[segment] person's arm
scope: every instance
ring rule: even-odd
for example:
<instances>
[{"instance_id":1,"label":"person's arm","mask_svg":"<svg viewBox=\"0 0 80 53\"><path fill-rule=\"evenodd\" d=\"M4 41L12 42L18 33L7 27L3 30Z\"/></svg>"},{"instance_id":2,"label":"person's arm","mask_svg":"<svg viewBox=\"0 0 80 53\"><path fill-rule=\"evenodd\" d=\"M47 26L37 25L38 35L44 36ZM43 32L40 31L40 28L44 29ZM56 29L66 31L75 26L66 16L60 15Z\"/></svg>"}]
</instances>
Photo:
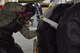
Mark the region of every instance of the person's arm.
<instances>
[{"instance_id":1,"label":"person's arm","mask_svg":"<svg viewBox=\"0 0 80 53\"><path fill-rule=\"evenodd\" d=\"M38 35L36 31L37 30L31 30L30 31L29 26L31 26L31 24L29 20L31 19L31 18L35 13L35 6L34 8L31 4L30 6L28 5L24 6L26 7L26 10L25 11L20 13L19 15L23 18L25 19L22 20L21 18L22 22L23 25L21 30L19 30L24 37L28 39L30 39L36 36L37 35Z\"/></svg>"},{"instance_id":2,"label":"person's arm","mask_svg":"<svg viewBox=\"0 0 80 53\"><path fill-rule=\"evenodd\" d=\"M30 39L38 35L38 34L35 29L33 30L28 29L30 28L31 23L29 21L29 24L23 25L22 30L21 28L20 32L25 38Z\"/></svg>"},{"instance_id":3,"label":"person's arm","mask_svg":"<svg viewBox=\"0 0 80 53\"><path fill-rule=\"evenodd\" d=\"M7 25L14 21L16 17L16 14L13 12L0 11L0 27L6 26Z\"/></svg>"}]
</instances>

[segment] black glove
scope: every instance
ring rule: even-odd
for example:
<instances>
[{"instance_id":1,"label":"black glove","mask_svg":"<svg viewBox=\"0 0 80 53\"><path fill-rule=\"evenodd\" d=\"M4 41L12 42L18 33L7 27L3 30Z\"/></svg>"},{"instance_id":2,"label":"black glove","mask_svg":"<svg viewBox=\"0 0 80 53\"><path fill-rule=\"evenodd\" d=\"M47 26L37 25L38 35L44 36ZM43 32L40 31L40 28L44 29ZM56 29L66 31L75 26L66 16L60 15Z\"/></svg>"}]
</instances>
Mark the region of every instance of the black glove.
<instances>
[{"instance_id":1,"label":"black glove","mask_svg":"<svg viewBox=\"0 0 80 53\"><path fill-rule=\"evenodd\" d=\"M24 21L27 21L31 19L31 18L35 13L36 8L33 6L32 7L32 3L27 4L25 6L25 10L24 11L19 13L18 18L20 19L18 19L20 23L22 23L23 25Z\"/></svg>"}]
</instances>

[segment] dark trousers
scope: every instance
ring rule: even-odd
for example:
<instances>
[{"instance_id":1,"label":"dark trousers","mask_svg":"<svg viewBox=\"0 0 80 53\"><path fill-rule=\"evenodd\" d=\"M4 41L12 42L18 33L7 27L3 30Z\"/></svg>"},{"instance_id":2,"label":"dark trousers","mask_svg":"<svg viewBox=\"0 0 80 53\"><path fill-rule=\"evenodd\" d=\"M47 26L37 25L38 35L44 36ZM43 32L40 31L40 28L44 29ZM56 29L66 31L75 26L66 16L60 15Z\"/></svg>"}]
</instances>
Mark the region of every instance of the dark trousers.
<instances>
[{"instance_id":1,"label":"dark trousers","mask_svg":"<svg viewBox=\"0 0 80 53\"><path fill-rule=\"evenodd\" d=\"M10 47L6 47L0 46L0 53L24 53L20 46L17 44L13 45L15 46Z\"/></svg>"}]
</instances>

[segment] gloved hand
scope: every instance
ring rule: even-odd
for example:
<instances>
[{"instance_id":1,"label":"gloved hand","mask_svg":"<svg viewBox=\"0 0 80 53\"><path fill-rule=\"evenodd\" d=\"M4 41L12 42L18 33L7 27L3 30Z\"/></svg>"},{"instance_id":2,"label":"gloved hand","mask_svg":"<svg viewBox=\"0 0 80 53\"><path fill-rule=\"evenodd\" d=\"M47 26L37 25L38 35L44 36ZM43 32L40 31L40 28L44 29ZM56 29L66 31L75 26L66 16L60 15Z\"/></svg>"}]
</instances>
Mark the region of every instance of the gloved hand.
<instances>
[{"instance_id":1,"label":"gloved hand","mask_svg":"<svg viewBox=\"0 0 80 53\"><path fill-rule=\"evenodd\" d=\"M28 24L28 21L29 23L32 15L32 13L30 12L20 12L19 15L19 19L18 19L20 23L24 24L25 26L25 23Z\"/></svg>"},{"instance_id":2,"label":"gloved hand","mask_svg":"<svg viewBox=\"0 0 80 53\"><path fill-rule=\"evenodd\" d=\"M27 4L23 7L25 7L25 10L21 12L19 12L18 17L18 23L20 24L24 24L25 26L25 21L29 21L31 18L35 13L36 8L33 6L32 7L32 3L28 3L30 4Z\"/></svg>"},{"instance_id":3,"label":"gloved hand","mask_svg":"<svg viewBox=\"0 0 80 53\"><path fill-rule=\"evenodd\" d=\"M26 21L24 21L26 27L30 27L32 24L30 20Z\"/></svg>"}]
</instances>

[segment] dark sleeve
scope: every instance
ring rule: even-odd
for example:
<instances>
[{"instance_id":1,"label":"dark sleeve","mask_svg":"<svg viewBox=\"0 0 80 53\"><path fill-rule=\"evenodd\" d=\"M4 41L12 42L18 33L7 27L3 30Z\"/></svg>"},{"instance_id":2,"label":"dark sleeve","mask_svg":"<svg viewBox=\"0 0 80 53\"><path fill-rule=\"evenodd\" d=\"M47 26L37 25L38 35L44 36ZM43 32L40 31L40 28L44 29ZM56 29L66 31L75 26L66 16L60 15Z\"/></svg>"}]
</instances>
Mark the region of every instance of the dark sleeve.
<instances>
[{"instance_id":1,"label":"dark sleeve","mask_svg":"<svg viewBox=\"0 0 80 53\"><path fill-rule=\"evenodd\" d=\"M57 31L57 36L56 34L57 40L58 51L61 53L80 53L80 14L78 13L74 13L76 14L72 14L68 17L70 18L66 17L63 18L68 18L66 19L68 20L63 23L61 24L63 25L59 25Z\"/></svg>"}]
</instances>

